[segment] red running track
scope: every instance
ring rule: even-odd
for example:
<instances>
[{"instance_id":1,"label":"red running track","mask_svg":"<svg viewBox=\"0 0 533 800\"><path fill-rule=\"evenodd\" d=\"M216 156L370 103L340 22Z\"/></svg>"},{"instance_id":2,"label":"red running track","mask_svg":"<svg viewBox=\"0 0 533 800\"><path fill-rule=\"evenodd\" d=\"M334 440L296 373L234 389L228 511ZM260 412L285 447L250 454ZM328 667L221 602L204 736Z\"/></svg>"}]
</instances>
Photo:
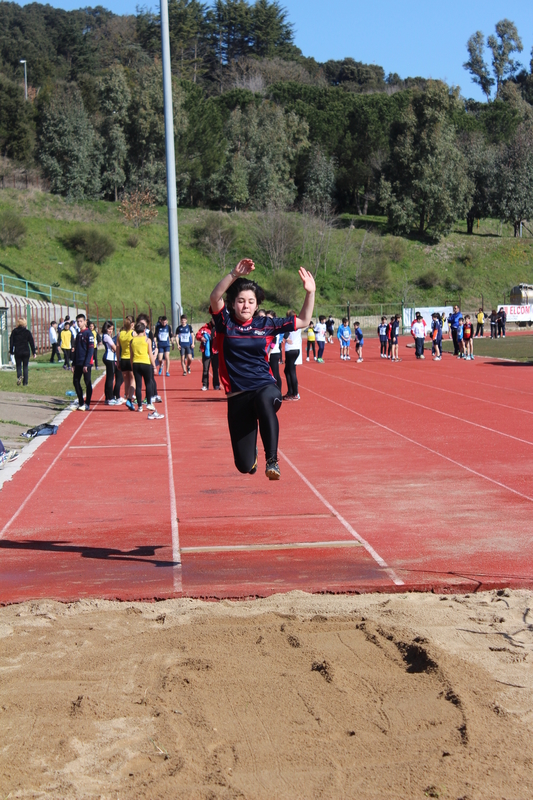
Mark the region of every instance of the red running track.
<instances>
[{"instance_id":1,"label":"red running track","mask_svg":"<svg viewBox=\"0 0 533 800\"><path fill-rule=\"evenodd\" d=\"M173 376L163 386L165 420L148 421L146 416L98 403L89 414L73 413L2 490L0 512L0 604L44 597L67 601L87 597L149 599L177 596L245 598L298 589L313 592L354 592L424 590L457 592L508 586L533 587L533 379L533 370L526 365L482 359L464 363L446 355L441 362L415 361L414 352L402 347L403 361L397 365L379 358L377 342L368 342L363 365L339 360L336 346L326 348L326 364L305 363L299 370L301 402L285 402L280 412L282 481L268 482L260 469L255 476L242 476L234 469L225 419L226 405L221 392L200 392L200 365L195 361L191 377Z\"/></svg>"}]
</instances>

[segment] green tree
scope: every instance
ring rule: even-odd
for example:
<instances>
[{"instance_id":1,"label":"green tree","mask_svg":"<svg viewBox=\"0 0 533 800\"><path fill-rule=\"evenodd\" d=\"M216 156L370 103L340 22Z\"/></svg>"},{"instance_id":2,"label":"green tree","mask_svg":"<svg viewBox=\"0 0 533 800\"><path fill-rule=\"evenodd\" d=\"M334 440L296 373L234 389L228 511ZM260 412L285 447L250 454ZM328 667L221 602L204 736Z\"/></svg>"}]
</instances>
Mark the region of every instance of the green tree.
<instances>
[{"instance_id":1,"label":"green tree","mask_svg":"<svg viewBox=\"0 0 533 800\"><path fill-rule=\"evenodd\" d=\"M305 185L304 200L307 208L311 209L316 213L321 213L325 210L329 211L332 205L335 185L335 170L333 158L325 156L320 147L314 146L310 153Z\"/></svg>"},{"instance_id":2,"label":"green tree","mask_svg":"<svg viewBox=\"0 0 533 800\"><path fill-rule=\"evenodd\" d=\"M496 24L496 35L489 36L487 42L488 46L492 52L492 61L493 69L496 81L496 97L500 96L503 83L506 78L511 77L518 71L520 64L511 58L512 54L516 52L522 52L523 46L515 24L511 21L507 19L503 19Z\"/></svg>"},{"instance_id":3,"label":"green tree","mask_svg":"<svg viewBox=\"0 0 533 800\"><path fill-rule=\"evenodd\" d=\"M288 22L286 10L276 1L270 3L266 0L257 0L251 8L251 48L254 55L264 58L272 58L276 56L289 58L300 52L293 44L293 25Z\"/></svg>"},{"instance_id":4,"label":"green tree","mask_svg":"<svg viewBox=\"0 0 533 800\"><path fill-rule=\"evenodd\" d=\"M33 116L33 104L24 102L24 91L20 84L11 81L4 76L0 74L0 152L2 156L10 158L20 162L30 162L35 138L35 130Z\"/></svg>"},{"instance_id":5,"label":"green tree","mask_svg":"<svg viewBox=\"0 0 533 800\"><path fill-rule=\"evenodd\" d=\"M489 73L489 68L484 59L484 34L480 31L478 31L470 37L467 43L467 48L469 56L469 60L462 65L472 74L473 81L480 86L489 101L491 93L491 89L495 82Z\"/></svg>"},{"instance_id":6,"label":"green tree","mask_svg":"<svg viewBox=\"0 0 533 800\"><path fill-rule=\"evenodd\" d=\"M264 102L259 107L250 104L243 113L239 107L233 111L228 122L226 133L228 143L225 166L221 178L221 198L232 206L241 207L249 205L256 210L269 207L286 208L294 201L296 194L294 179L296 161L301 150L307 146L308 126L293 113L287 114L270 102Z\"/></svg>"},{"instance_id":7,"label":"green tree","mask_svg":"<svg viewBox=\"0 0 533 800\"><path fill-rule=\"evenodd\" d=\"M100 130L102 138L103 159L102 176L102 189L107 196L112 195L117 202L119 188L124 186L126 178L125 168L128 151L125 130L128 120L127 114L131 96L123 68L118 66L111 68L101 80L99 85L100 105L103 117Z\"/></svg>"},{"instance_id":8,"label":"green tree","mask_svg":"<svg viewBox=\"0 0 533 800\"><path fill-rule=\"evenodd\" d=\"M515 236L519 235L521 223L533 218L533 123L523 123L519 128L513 140L503 149L497 172L497 194L499 215L502 219L513 224Z\"/></svg>"},{"instance_id":9,"label":"green tree","mask_svg":"<svg viewBox=\"0 0 533 800\"><path fill-rule=\"evenodd\" d=\"M52 192L61 194L70 199L75 200L100 196L100 173L101 153L98 138L86 112L80 95L75 87L61 87L55 94L50 103L44 110L39 131L38 156L44 172L49 179Z\"/></svg>"},{"instance_id":10,"label":"green tree","mask_svg":"<svg viewBox=\"0 0 533 800\"><path fill-rule=\"evenodd\" d=\"M428 235L437 239L449 232L454 221L465 216L471 205L472 187L466 171L466 160L456 145L454 125L449 120L451 108L460 101L451 93L445 85L439 82L432 82L426 92L416 92L401 124L396 125L392 133L391 152L380 187L381 205L388 215L389 225L394 232L406 234L415 231L421 236Z\"/></svg>"},{"instance_id":11,"label":"green tree","mask_svg":"<svg viewBox=\"0 0 533 800\"><path fill-rule=\"evenodd\" d=\"M128 180L131 185L151 190L159 202L164 202L166 198L166 173L163 95L161 65L154 65L145 68L139 73L137 85L132 88L131 101L128 110L128 122L126 128L129 155L128 170ZM183 107L183 93L177 81L172 81L174 132L176 140L187 127L187 117ZM183 197L187 189L188 177L186 173L178 174L178 193Z\"/></svg>"},{"instance_id":12,"label":"green tree","mask_svg":"<svg viewBox=\"0 0 533 800\"><path fill-rule=\"evenodd\" d=\"M475 219L492 217L498 210L497 183L500 153L499 147L487 143L484 137L479 131L463 138L461 145L461 149L466 159L467 171L472 183L472 205L467 214L467 230L469 234L473 233Z\"/></svg>"}]
</instances>

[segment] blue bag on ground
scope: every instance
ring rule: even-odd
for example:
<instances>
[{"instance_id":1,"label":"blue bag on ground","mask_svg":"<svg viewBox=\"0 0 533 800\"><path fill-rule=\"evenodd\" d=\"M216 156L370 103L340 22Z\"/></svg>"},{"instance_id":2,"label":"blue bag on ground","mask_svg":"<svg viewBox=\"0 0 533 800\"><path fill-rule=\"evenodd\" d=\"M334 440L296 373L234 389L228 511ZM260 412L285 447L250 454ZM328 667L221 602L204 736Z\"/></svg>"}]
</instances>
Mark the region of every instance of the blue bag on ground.
<instances>
[{"instance_id":1,"label":"blue bag on ground","mask_svg":"<svg viewBox=\"0 0 533 800\"><path fill-rule=\"evenodd\" d=\"M53 435L57 433L58 427L57 425L53 425L49 423L44 423L30 429L27 431L21 434L22 437L28 439L32 439L38 436L42 436Z\"/></svg>"}]
</instances>

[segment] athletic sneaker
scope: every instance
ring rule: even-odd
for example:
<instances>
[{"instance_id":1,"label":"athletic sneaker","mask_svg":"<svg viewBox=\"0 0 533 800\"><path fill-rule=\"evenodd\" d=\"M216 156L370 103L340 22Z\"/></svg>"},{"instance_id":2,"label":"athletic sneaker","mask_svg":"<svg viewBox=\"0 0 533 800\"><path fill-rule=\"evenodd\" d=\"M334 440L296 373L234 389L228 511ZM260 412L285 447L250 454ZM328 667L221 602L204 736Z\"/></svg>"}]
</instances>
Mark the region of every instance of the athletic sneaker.
<instances>
[{"instance_id":1,"label":"athletic sneaker","mask_svg":"<svg viewBox=\"0 0 533 800\"><path fill-rule=\"evenodd\" d=\"M0 454L0 466L4 466L8 463L15 460L19 454L16 450L8 450Z\"/></svg>"},{"instance_id":2,"label":"athletic sneaker","mask_svg":"<svg viewBox=\"0 0 533 800\"><path fill-rule=\"evenodd\" d=\"M272 458L267 461L266 465L265 476L270 480L279 480L281 476L280 471L279 464L275 458Z\"/></svg>"},{"instance_id":3,"label":"athletic sneaker","mask_svg":"<svg viewBox=\"0 0 533 800\"><path fill-rule=\"evenodd\" d=\"M161 376L162 374L162 368L160 368L158 372L158 375Z\"/></svg>"},{"instance_id":4,"label":"athletic sneaker","mask_svg":"<svg viewBox=\"0 0 533 800\"><path fill-rule=\"evenodd\" d=\"M161 397L158 395L156 395L152 400L153 403L161 403L163 402Z\"/></svg>"},{"instance_id":5,"label":"athletic sneaker","mask_svg":"<svg viewBox=\"0 0 533 800\"><path fill-rule=\"evenodd\" d=\"M118 405L122 405L126 403L127 402L126 398L122 397L120 397L116 400L116 404Z\"/></svg>"},{"instance_id":6,"label":"athletic sneaker","mask_svg":"<svg viewBox=\"0 0 533 800\"><path fill-rule=\"evenodd\" d=\"M22 377L18 377L17 380L17 384L18 386L21 385L22 381Z\"/></svg>"},{"instance_id":7,"label":"athletic sneaker","mask_svg":"<svg viewBox=\"0 0 533 800\"><path fill-rule=\"evenodd\" d=\"M76 400L76 402L71 404L67 409L73 411L78 409L79 405L79 404Z\"/></svg>"},{"instance_id":8,"label":"athletic sneaker","mask_svg":"<svg viewBox=\"0 0 533 800\"><path fill-rule=\"evenodd\" d=\"M157 419L163 419L164 417L164 415L160 414L156 411L155 410L149 414L147 418L150 420Z\"/></svg>"},{"instance_id":9,"label":"athletic sneaker","mask_svg":"<svg viewBox=\"0 0 533 800\"><path fill-rule=\"evenodd\" d=\"M290 400L295 399L292 397L294 396L287 393L288 394L284 395L282 399L285 400Z\"/></svg>"},{"instance_id":10,"label":"athletic sneaker","mask_svg":"<svg viewBox=\"0 0 533 800\"><path fill-rule=\"evenodd\" d=\"M316 362L318 360L317 357L314 357L314 361Z\"/></svg>"},{"instance_id":11,"label":"athletic sneaker","mask_svg":"<svg viewBox=\"0 0 533 800\"><path fill-rule=\"evenodd\" d=\"M185 370L183 373L183 376L186 376L187 374L187 373Z\"/></svg>"},{"instance_id":12,"label":"athletic sneaker","mask_svg":"<svg viewBox=\"0 0 533 800\"><path fill-rule=\"evenodd\" d=\"M345 359L346 360L351 360L351 357L350 356L346 356Z\"/></svg>"},{"instance_id":13,"label":"athletic sneaker","mask_svg":"<svg viewBox=\"0 0 533 800\"><path fill-rule=\"evenodd\" d=\"M147 403L146 405L146 409L150 411L155 411L155 406L151 403Z\"/></svg>"},{"instance_id":14,"label":"athletic sneaker","mask_svg":"<svg viewBox=\"0 0 533 800\"><path fill-rule=\"evenodd\" d=\"M204 391L208 391L208 387L204 386L202 386L201 390Z\"/></svg>"},{"instance_id":15,"label":"athletic sneaker","mask_svg":"<svg viewBox=\"0 0 533 800\"><path fill-rule=\"evenodd\" d=\"M300 395L298 394L293 396L289 399L296 401L300 400Z\"/></svg>"},{"instance_id":16,"label":"athletic sneaker","mask_svg":"<svg viewBox=\"0 0 533 800\"><path fill-rule=\"evenodd\" d=\"M170 373L168 372L166 372L166 377L170 377Z\"/></svg>"},{"instance_id":17,"label":"athletic sneaker","mask_svg":"<svg viewBox=\"0 0 533 800\"><path fill-rule=\"evenodd\" d=\"M191 374L191 371L190 366L187 370L188 374ZM167 375L168 376L169 376L168 372Z\"/></svg>"},{"instance_id":18,"label":"athletic sneaker","mask_svg":"<svg viewBox=\"0 0 533 800\"><path fill-rule=\"evenodd\" d=\"M87 411L89 410L89 406L85 404L84 404L80 406L79 405L77 410L80 411Z\"/></svg>"},{"instance_id":19,"label":"athletic sneaker","mask_svg":"<svg viewBox=\"0 0 533 800\"><path fill-rule=\"evenodd\" d=\"M320 358L318 358L317 361L317 363L324 363L324 359Z\"/></svg>"},{"instance_id":20,"label":"athletic sneaker","mask_svg":"<svg viewBox=\"0 0 533 800\"><path fill-rule=\"evenodd\" d=\"M105 405L110 406L114 406L118 405L118 404L117 400L113 399L109 400L107 400L105 401Z\"/></svg>"},{"instance_id":21,"label":"athletic sneaker","mask_svg":"<svg viewBox=\"0 0 533 800\"><path fill-rule=\"evenodd\" d=\"M306 360L308 363L310 359L309 358L308 356L306 359Z\"/></svg>"},{"instance_id":22,"label":"athletic sneaker","mask_svg":"<svg viewBox=\"0 0 533 800\"><path fill-rule=\"evenodd\" d=\"M424 360L426 358L424 357L426 356L422 355L421 354L420 359Z\"/></svg>"},{"instance_id":23,"label":"athletic sneaker","mask_svg":"<svg viewBox=\"0 0 533 800\"><path fill-rule=\"evenodd\" d=\"M363 358L359 358L357 361L357 363L361 363L363 362Z\"/></svg>"},{"instance_id":24,"label":"athletic sneaker","mask_svg":"<svg viewBox=\"0 0 533 800\"><path fill-rule=\"evenodd\" d=\"M126 402L126 406L129 410L134 411L135 409L133 402L129 399Z\"/></svg>"}]
</instances>

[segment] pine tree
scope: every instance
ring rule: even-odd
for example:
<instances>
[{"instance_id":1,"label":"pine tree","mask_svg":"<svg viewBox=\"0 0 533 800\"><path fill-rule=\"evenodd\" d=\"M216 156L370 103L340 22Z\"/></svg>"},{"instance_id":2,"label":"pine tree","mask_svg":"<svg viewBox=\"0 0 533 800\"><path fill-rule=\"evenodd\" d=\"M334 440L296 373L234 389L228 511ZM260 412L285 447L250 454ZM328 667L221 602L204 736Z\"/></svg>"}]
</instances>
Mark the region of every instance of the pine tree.
<instances>
[{"instance_id":1,"label":"pine tree","mask_svg":"<svg viewBox=\"0 0 533 800\"><path fill-rule=\"evenodd\" d=\"M99 88L100 102L103 118L101 129L103 152L102 188L106 195L112 195L117 202L119 188L123 187L126 179L125 168L127 156L127 144L125 130L128 120L127 112L131 97L124 71L121 67L112 67L100 82Z\"/></svg>"}]
</instances>

